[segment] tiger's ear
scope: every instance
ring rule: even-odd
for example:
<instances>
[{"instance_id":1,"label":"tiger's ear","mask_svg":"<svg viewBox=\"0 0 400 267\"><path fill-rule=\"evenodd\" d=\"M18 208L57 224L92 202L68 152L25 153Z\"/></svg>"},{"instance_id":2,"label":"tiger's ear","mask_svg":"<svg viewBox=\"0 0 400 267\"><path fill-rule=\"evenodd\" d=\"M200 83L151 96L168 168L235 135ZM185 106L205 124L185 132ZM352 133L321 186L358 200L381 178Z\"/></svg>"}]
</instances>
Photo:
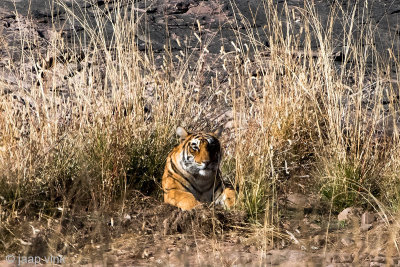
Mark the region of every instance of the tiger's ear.
<instances>
[{"instance_id":1,"label":"tiger's ear","mask_svg":"<svg viewBox=\"0 0 400 267\"><path fill-rule=\"evenodd\" d=\"M188 135L188 132L183 128L179 126L178 128L177 126L176 133L179 137L182 142Z\"/></svg>"},{"instance_id":2,"label":"tiger's ear","mask_svg":"<svg viewBox=\"0 0 400 267\"><path fill-rule=\"evenodd\" d=\"M220 137L223 130L223 126L221 126L215 131L214 132L215 136L219 138Z\"/></svg>"}]
</instances>

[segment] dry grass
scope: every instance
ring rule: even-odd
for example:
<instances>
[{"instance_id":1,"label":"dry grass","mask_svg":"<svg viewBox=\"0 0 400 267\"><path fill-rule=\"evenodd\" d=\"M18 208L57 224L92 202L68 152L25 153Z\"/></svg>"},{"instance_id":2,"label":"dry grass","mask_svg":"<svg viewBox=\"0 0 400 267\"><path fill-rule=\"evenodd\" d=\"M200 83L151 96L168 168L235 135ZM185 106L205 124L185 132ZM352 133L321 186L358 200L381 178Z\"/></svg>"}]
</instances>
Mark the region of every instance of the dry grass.
<instances>
[{"instance_id":1,"label":"dry grass","mask_svg":"<svg viewBox=\"0 0 400 267\"><path fill-rule=\"evenodd\" d=\"M48 221L52 228L63 227L66 219L86 213L95 214L113 210L122 216L126 210L125 201L131 190L140 190L147 195L160 196L160 181L165 157L175 142L174 130L178 124L197 129L218 127L208 118L214 103L210 99L222 102L233 115L232 137L225 139L226 150L222 172L238 186L237 209L245 210L254 223L262 223L269 234L267 243L272 241L279 214L278 198L281 190L292 178L306 174L311 176L302 181L310 191L317 190L332 203L333 212L354 205L371 206L389 215L398 211L400 201L398 177L400 173L399 132L394 122L398 117L398 86L394 88L389 75L393 69L398 74L399 63L393 54L383 55L378 53L373 44L376 32L369 21L362 25L357 38L351 35L354 25L354 12L358 12L358 4L351 10L332 9L327 25L322 25L321 20L311 6L301 9L286 9L286 21L280 22L273 1L266 1L268 21L264 31L269 38L269 47L262 46L249 26L235 41L236 51L228 53L222 51L218 58L227 70L228 83L220 85L217 81L205 89L195 82L203 80L201 63L189 71L190 54L182 55L176 63L170 51L166 51L162 66L157 66L150 45L145 52L139 52L136 41L137 22L143 15L139 11L127 17L125 7L114 9L115 18L97 8L97 26L92 26L70 12L70 18L80 22L85 29L85 47L68 47L59 34L55 34L43 56L33 49L24 52L20 62L10 63L9 68L18 81L18 90L8 94L6 86L1 85L0 108L0 221L1 251L21 251L25 247L17 240L26 239L12 225L33 221ZM345 49L339 52L343 62L335 63L338 51L332 31L337 13L343 15L343 39L339 42ZM33 77L22 67L24 62L35 62L44 59L36 71L43 74ZM102 28L107 24L114 28L114 37L107 41ZM62 84L62 75L73 71L73 76ZM74 246L66 236L59 239L67 246ZM207 51L202 49L201 56L207 56ZM204 95L213 96L204 100Z\"/></svg>"}]
</instances>

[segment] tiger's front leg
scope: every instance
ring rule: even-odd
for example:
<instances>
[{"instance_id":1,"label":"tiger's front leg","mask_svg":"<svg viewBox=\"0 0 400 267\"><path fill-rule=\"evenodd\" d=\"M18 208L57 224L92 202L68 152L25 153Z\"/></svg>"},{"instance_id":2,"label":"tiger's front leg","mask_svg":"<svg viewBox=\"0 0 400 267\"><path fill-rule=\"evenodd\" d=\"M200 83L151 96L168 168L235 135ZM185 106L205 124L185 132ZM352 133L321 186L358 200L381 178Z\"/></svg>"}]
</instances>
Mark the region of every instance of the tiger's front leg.
<instances>
[{"instance_id":1,"label":"tiger's front leg","mask_svg":"<svg viewBox=\"0 0 400 267\"><path fill-rule=\"evenodd\" d=\"M168 190L168 192L164 194L164 202L165 202L178 207L182 209L183 210L190 210L197 206L202 204L197 200L195 199L194 195L189 192L180 190L172 189L174 190Z\"/></svg>"}]
</instances>

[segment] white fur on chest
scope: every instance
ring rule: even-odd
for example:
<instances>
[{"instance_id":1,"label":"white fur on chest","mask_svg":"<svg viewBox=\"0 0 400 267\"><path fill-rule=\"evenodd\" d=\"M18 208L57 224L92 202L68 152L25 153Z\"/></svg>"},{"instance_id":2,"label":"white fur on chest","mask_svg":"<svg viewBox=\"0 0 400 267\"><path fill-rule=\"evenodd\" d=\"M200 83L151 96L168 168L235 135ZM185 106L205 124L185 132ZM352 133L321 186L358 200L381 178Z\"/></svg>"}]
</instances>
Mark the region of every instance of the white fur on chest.
<instances>
[{"instance_id":1,"label":"white fur on chest","mask_svg":"<svg viewBox=\"0 0 400 267\"><path fill-rule=\"evenodd\" d=\"M217 186L216 179L218 168L214 169L206 169L201 165L197 166L195 162L189 167L184 164L183 153L184 152L180 152L177 156L177 160L180 164L180 166L184 172L189 176L185 177L190 181L191 185L190 189L192 194L195 195L198 200L202 202L212 202L215 197L215 194L219 195L219 193L215 192L215 186ZM195 166L198 173L193 173L189 170ZM191 188L195 187L202 192L200 192Z\"/></svg>"}]
</instances>

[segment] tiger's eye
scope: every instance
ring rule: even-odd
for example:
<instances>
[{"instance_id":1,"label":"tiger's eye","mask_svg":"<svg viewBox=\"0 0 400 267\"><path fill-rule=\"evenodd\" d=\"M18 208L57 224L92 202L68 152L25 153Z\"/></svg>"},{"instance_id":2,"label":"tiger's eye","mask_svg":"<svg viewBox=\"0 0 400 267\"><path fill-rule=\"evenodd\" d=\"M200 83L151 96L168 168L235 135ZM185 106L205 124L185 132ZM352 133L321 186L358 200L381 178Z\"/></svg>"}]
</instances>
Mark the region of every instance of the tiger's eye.
<instances>
[{"instance_id":1,"label":"tiger's eye","mask_svg":"<svg viewBox=\"0 0 400 267\"><path fill-rule=\"evenodd\" d=\"M198 151L199 149L196 143L192 143L190 146L190 149L194 151Z\"/></svg>"}]
</instances>

